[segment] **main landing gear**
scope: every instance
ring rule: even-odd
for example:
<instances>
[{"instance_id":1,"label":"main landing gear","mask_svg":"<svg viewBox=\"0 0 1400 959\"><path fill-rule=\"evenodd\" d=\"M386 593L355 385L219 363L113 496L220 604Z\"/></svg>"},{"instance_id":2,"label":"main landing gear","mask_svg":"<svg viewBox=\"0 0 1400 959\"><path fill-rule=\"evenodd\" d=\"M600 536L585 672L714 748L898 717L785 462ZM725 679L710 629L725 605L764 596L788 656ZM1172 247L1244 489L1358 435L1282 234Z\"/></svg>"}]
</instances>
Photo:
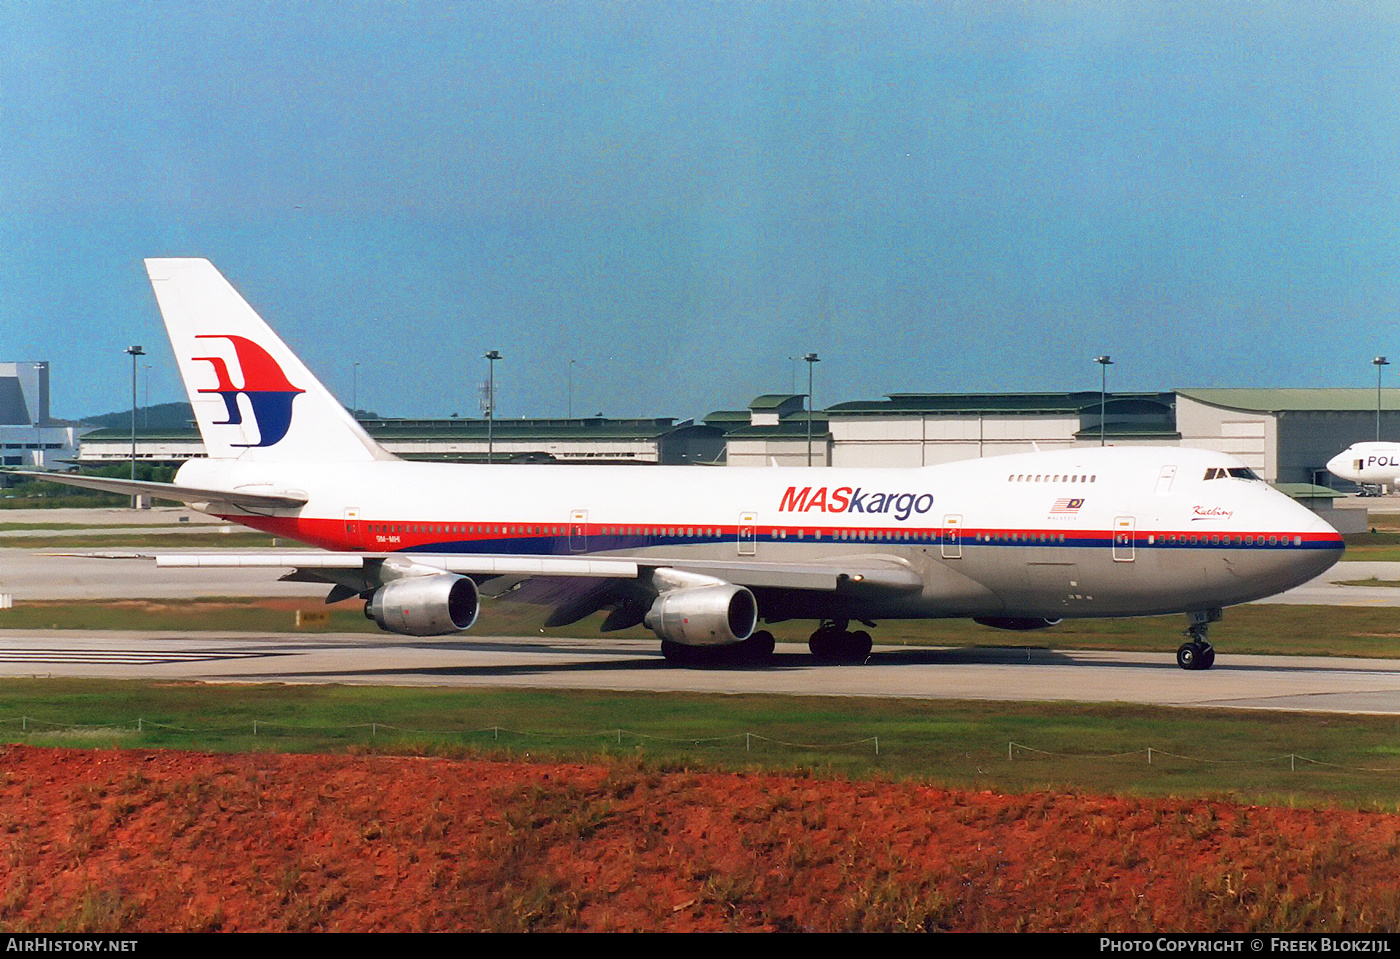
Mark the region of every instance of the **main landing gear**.
<instances>
[{"instance_id":1,"label":"main landing gear","mask_svg":"<svg viewBox=\"0 0 1400 959\"><path fill-rule=\"evenodd\" d=\"M863 630L852 632L847 630L848 621L826 621L809 637L809 648L813 656L819 660L831 662L863 662L870 654L873 644L870 634Z\"/></svg>"},{"instance_id":2,"label":"main landing gear","mask_svg":"<svg viewBox=\"0 0 1400 959\"><path fill-rule=\"evenodd\" d=\"M1202 670L1211 668L1215 660L1215 650L1208 640L1208 627L1211 622L1218 622L1223 617L1220 609L1188 613L1190 621L1185 634L1190 638L1177 649L1177 662L1180 668L1190 670Z\"/></svg>"},{"instance_id":3,"label":"main landing gear","mask_svg":"<svg viewBox=\"0 0 1400 959\"><path fill-rule=\"evenodd\" d=\"M771 663L775 649L775 639L771 633L765 630L755 632L742 642L724 646L693 646L662 639L661 645L662 652L667 661L673 665L688 666L763 666Z\"/></svg>"}]
</instances>

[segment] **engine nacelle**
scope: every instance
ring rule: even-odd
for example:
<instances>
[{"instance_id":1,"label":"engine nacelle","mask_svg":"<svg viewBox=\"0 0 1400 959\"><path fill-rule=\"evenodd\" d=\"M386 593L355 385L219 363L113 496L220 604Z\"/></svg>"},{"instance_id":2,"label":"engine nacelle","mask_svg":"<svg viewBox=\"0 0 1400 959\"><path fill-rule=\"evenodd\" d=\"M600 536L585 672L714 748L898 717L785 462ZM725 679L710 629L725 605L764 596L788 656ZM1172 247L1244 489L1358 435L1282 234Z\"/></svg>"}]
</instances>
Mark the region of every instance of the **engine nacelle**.
<instances>
[{"instance_id":1,"label":"engine nacelle","mask_svg":"<svg viewBox=\"0 0 1400 959\"><path fill-rule=\"evenodd\" d=\"M757 624L757 603L752 593L744 587L726 583L669 590L660 594L645 617L644 624L663 639L690 646L711 646L737 643L749 638Z\"/></svg>"},{"instance_id":2,"label":"engine nacelle","mask_svg":"<svg viewBox=\"0 0 1400 959\"><path fill-rule=\"evenodd\" d=\"M366 605L366 616L373 619L381 629L395 633L418 636L448 635L468 629L476 620L480 607L478 591L473 579L449 572L435 575L410 576L392 581L376 591Z\"/></svg>"},{"instance_id":3,"label":"engine nacelle","mask_svg":"<svg viewBox=\"0 0 1400 959\"><path fill-rule=\"evenodd\" d=\"M1059 624L1062 620L1058 618L1002 617L977 617L973 621L981 625L1006 630L1021 631L1048 628Z\"/></svg>"}]
</instances>

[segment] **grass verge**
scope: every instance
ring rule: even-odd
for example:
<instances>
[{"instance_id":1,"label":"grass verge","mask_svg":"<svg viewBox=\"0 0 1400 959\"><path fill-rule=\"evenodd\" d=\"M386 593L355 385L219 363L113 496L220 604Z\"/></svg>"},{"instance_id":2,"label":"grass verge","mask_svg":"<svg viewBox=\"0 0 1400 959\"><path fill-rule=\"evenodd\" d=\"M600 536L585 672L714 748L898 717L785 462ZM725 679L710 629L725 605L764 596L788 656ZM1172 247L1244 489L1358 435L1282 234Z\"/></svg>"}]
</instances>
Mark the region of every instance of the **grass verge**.
<instances>
[{"instance_id":1,"label":"grass verge","mask_svg":"<svg viewBox=\"0 0 1400 959\"><path fill-rule=\"evenodd\" d=\"M107 600L96 602L34 601L18 602L12 609L0 610L0 629L129 630L150 630L258 632L280 633L293 630L297 610L328 613L327 622L306 627L304 631L325 632L380 632L375 624L364 617L361 603L348 602L329 607L313 597L303 600L236 597L187 600Z\"/></svg>"},{"instance_id":2,"label":"grass verge","mask_svg":"<svg viewBox=\"0 0 1400 959\"><path fill-rule=\"evenodd\" d=\"M365 751L416 754L479 754L558 761L622 756L667 768L759 769L852 777L910 778L955 787L1017 792L1047 789L1150 796L1198 796L1274 805L1332 805L1393 810L1400 807L1400 720L1386 718L1073 704L959 702L567 691L412 689L379 687L181 684L65 679L0 680L0 739L37 745L236 751L332 752Z\"/></svg>"}]
</instances>

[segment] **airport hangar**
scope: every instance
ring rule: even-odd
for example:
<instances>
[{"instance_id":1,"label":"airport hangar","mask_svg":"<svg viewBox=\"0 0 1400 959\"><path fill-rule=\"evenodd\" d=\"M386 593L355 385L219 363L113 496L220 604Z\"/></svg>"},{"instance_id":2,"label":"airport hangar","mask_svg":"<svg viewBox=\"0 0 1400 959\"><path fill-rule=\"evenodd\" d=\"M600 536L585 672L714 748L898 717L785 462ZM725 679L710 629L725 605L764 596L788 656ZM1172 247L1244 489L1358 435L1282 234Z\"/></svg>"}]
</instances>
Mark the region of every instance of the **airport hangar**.
<instances>
[{"instance_id":1,"label":"airport hangar","mask_svg":"<svg viewBox=\"0 0 1400 959\"><path fill-rule=\"evenodd\" d=\"M699 423L668 418L615 419L598 416L568 419L441 419L361 418L366 430L390 451L405 458L471 462L529 462L672 464L766 466L912 467L997 455L1099 445L1178 445L1217 450L1240 458L1262 478L1332 518L1331 501L1352 486L1326 473L1325 462L1349 444L1377 437L1377 391L1363 389L1182 389L1162 392L898 393L880 399L844 402L807 416L804 394L769 394L756 398L746 410L716 411ZM173 464L204 453L193 425L181 429L137 430L137 461ZM82 466L131 461L131 431L111 427L83 433L72 463ZM1381 437L1400 437L1400 390L1381 391L1379 420Z\"/></svg>"},{"instance_id":2,"label":"airport hangar","mask_svg":"<svg viewBox=\"0 0 1400 959\"><path fill-rule=\"evenodd\" d=\"M840 403L813 416L813 463L840 466L921 466L987 456L1097 445L1177 445L1217 450L1240 458L1266 481L1279 484L1343 485L1324 470L1326 462L1351 443L1377 438L1377 392L1364 389L1186 389L1145 393L1081 392L992 394L898 393L877 400ZM711 414L704 422L715 423L728 416L727 461L730 465L798 465L806 462L806 416L799 396L760 397L752 406L749 423L735 424L735 414ZM1400 439L1400 389L1381 392L1381 436Z\"/></svg>"}]
</instances>

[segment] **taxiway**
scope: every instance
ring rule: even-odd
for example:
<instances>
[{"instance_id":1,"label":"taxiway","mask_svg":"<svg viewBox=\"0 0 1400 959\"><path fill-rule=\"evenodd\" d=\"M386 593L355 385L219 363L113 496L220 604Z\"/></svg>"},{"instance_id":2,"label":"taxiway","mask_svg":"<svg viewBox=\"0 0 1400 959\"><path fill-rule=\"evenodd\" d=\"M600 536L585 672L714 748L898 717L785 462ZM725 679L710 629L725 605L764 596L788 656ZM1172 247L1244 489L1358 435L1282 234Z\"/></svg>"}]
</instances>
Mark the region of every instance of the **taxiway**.
<instances>
[{"instance_id":1,"label":"taxiway","mask_svg":"<svg viewBox=\"0 0 1400 959\"><path fill-rule=\"evenodd\" d=\"M878 647L864 665L824 665L814 662L803 646L780 645L773 666L765 668L681 668L666 663L652 639L572 639L481 636L468 641L424 642L357 634L296 635L237 633L40 631L4 630L0 632L0 675L11 677L79 677L198 682L291 683L518 687L628 691L977 700L1115 702L1151 705L1400 715L1400 661L1305 657L1230 655L1208 671L1180 671L1170 654L1028 649Z\"/></svg>"}]
</instances>

